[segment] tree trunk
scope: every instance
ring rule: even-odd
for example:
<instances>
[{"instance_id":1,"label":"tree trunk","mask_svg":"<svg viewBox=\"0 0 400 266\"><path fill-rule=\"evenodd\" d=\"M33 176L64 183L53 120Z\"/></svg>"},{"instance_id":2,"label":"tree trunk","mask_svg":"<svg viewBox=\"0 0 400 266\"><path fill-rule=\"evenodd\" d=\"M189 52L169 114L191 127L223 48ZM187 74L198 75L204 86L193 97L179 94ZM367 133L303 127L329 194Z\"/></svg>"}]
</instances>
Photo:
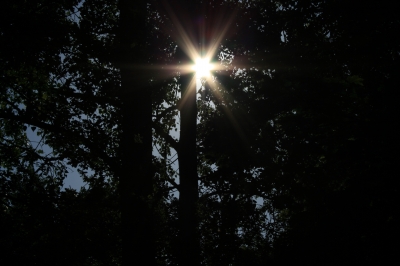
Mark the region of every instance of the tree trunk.
<instances>
[{"instance_id":1,"label":"tree trunk","mask_svg":"<svg viewBox=\"0 0 400 266\"><path fill-rule=\"evenodd\" d=\"M152 190L151 162L152 158L152 132L151 123L152 119L151 92L146 79L146 73L132 66L145 65L147 57L146 44L146 19L147 13L146 1L139 1L119 0L120 24L118 40L120 41L119 59L121 74L122 126L122 132L120 148L122 161L120 172L119 187L122 224L122 265L126 266L137 265L155 265L155 249L153 231L153 215L149 200Z\"/></svg>"},{"instance_id":2,"label":"tree trunk","mask_svg":"<svg viewBox=\"0 0 400 266\"><path fill-rule=\"evenodd\" d=\"M179 225L178 245L179 249L177 254L178 258L178 265L183 266L196 265L200 265L200 247L198 227L199 223L197 214L198 188L197 162L196 141L197 114L196 97L196 85L189 87L190 82L194 74L181 75L181 87L182 93L180 107L180 135L178 156L179 164L180 188L178 213ZM200 14L199 10L201 4L197 1L192 2L182 1L178 1L179 6L175 9L178 13L181 9L185 14L179 19L183 27L190 25L185 28L188 35L194 37L192 41L196 48L198 45L200 29L197 23ZM181 46L178 55L179 61L183 63L190 63L190 58L183 51Z\"/></svg>"},{"instance_id":3,"label":"tree trunk","mask_svg":"<svg viewBox=\"0 0 400 266\"><path fill-rule=\"evenodd\" d=\"M193 75L181 76L182 96L182 104L180 110L181 123L180 124L179 158L180 191L179 198L179 207L178 211L179 219L179 245L178 262L180 266L187 265L199 265L199 257L200 249L199 244L197 211L198 189L197 163L196 142L196 126L197 118L196 95L196 88L188 86Z\"/></svg>"}]
</instances>

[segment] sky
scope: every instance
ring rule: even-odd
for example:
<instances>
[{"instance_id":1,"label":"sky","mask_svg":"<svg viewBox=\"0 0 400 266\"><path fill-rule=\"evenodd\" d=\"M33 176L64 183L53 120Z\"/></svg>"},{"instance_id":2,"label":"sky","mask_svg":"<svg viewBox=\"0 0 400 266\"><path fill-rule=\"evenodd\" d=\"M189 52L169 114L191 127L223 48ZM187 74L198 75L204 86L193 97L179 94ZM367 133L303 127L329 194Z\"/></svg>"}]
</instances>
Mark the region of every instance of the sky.
<instances>
[{"instance_id":1,"label":"sky","mask_svg":"<svg viewBox=\"0 0 400 266\"><path fill-rule=\"evenodd\" d=\"M64 181L63 189L67 188L71 188L79 191L81 187L85 185L76 168L69 166L67 171L69 172L67 177ZM36 132L33 132L31 128L27 127L27 136L30 141L32 146L36 147L40 141L41 137L37 136ZM179 139L179 123L177 129L177 131L171 130L170 135L175 139ZM52 151L51 147L43 144L42 149L45 155L51 153ZM153 156L161 156L155 147L153 149ZM173 162L173 168L177 170L178 168L178 161ZM197 92L200 88L201 84L199 80L197 82ZM175 155L176 151L173 151L171 157ZM179 179L175 181L179 184Z\"/></svg>"},{"instance_id":2,"label":"sky","mask_svg":"<svg viewBox=\"0 0 400 266\"><path fill-rule=\"evenodd\" d=\"M67 177L64 181L64 184L63 189L68 188L72 188L78 190L80 190L81 187L85 185L82 179L79 175L75 167L69 166L68 168L68 172L69 172ZM28 127L26 133L27 131L27 136L31 143L32 147L37 147L40 142L41 138L39 135L38 137L35 131L34 133L30 127ZM45 145L41 146L42 151L43 149L44 155L51 154L52 150L49 146Z\"/></svg>"}]
</instances>

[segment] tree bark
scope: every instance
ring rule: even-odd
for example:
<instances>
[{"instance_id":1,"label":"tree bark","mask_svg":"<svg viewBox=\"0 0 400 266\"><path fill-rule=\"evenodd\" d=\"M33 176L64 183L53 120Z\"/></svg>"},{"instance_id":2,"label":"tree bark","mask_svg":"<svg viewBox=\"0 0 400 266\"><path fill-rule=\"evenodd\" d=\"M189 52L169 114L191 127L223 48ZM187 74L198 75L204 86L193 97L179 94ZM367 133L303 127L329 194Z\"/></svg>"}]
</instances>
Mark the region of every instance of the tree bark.
<instances>
[{"instance_id":1,"label":"tree bark","mask_svg":"<svg viewBox=\"0 0 400 266\"><path fill-rule=\"evenodd\" d=\"M155 265L155 249L153 231L153 215L149 200L152 193L151 161L152 157L152 112L151 91L148 85L145 72L132 66L144 65L147 59L146 42L146 25L147 13L146 1L139 1L119 0L120 24L118 39L120 43L119 58L121 77L122 123L122 131L120 149L122 161L119 177L120 204L122 224L122 265Z\"/></svg>"},{"instance_id":2,"label":"tree bark","mask_svg":"<svg viewBox=\"0 0 400 266\"><path fill-rule=\"evenodd\" d=\"M200 247L198 227L199 224L197 211L198 193L197 157L196 146L197 109L196 102L196 85L189 87L194 74L181 75L181 102L179 107L180 113L180 135L178 155L180 181L178 214L179 224L178 246L179 250L177 254L178 258L178 265L183 266L196 265L200 265ZM188 35L194 37L192 41L195 47L198 47L199 36L200 32L199 26L197 23L200 14L200 3L196 1L189 2L185 1L178 1L178 7L174 10L179 10L186 15L180 16L180 22L185 29ZM189 63L190 59L180 46L178 53L178 60L182 63Z\"/></svg>"},{"instance_id":3,"label":"tree bark","mask_svg":"<svg viewBox=\"0 0 400 266\"><path fill-rule=\"evenodd\" d=\"M197 156L196 149L196 129L197 117L196 94L196 88L188 86L193 75L181 76L182 96L182 102L180 110L181 123L180 124L179 159L180 188L178 213L179 217L179 246L178 261L179 265L199 265L199 257L200 249L198 231L197 204L198 196Z\"/></svg>"}]
</instances>

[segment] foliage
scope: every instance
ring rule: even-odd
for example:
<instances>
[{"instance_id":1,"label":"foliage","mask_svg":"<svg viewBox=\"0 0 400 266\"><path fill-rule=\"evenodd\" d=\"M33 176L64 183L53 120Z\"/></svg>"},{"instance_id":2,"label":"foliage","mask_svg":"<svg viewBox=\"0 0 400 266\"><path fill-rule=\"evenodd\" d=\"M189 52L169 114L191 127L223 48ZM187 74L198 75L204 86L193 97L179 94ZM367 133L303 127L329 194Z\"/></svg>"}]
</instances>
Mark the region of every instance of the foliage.
<instances>
[{"instance_id":1,"label":"foliage","mask_svg":"<svg viewBox=\"0 0 400 266\"><path fill-rule=\"evenodd\" d=\"M392 3L362 3L353 7L342 1L214 1L204 2L206 31L216 24L216 14L233 25L226 31L214 58L225 69L215 71L213 80L206 81L198 96L197 153L199 184L198 214L202 263L209 265L249 265L282 264L329 265L366 263L371 261L390 264L395 258L395 242L398 237L398 180L393 176L398 140L398 125L395 87L399 82L399 41L394 37L400 26ZM16 264L121 265L122 234L118 175L122 164L120 145L124 127L120 67L119 11L116 1L103 0L69 1L7 1L1 10L0 89L0 185L2 238L0 249ZM180 229L178 214L180 188L176 160L179 149L184 149L176 136L179 131L178 121L182 76L179 72L179 44L170 30L177 26L159 3L149 1L147 25L152 26L141 43L132 43L133 48L145 44L148 54L136 56L145 59L150 70L143 74L152 95L153 130L152 195L148 201L154 214L156 259L159 265L175 265L179 254L176 236ZM79 191L60 189L70 167L76 168L88 186ZM28 133L38 135L38 144L28 138Z\"/></svg>"}]
</instances>

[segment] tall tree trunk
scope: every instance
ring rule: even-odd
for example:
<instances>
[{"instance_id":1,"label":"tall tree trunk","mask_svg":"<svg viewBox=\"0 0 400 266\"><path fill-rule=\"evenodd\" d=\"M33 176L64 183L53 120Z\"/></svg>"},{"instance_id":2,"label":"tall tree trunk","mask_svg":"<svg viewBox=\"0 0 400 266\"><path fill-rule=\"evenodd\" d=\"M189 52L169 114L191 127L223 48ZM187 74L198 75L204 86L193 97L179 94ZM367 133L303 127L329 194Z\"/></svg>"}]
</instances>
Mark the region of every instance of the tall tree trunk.
<instances>
[{"instance_id":1,"label":"tall tree trunk","mask_svg":"<svg viewBox=\"0 0 400 266\"><path fill-rule=\"evenodd\" d=\"M151 94L146 77L146 73L133 66L144 65L147 59L146 42L146 21L147 11L146 1L139 1L119 0L120 18L120 27L118 39L120 43L119 57L121 76L122 124L122 133L120 146L122 158L122 166L120 170L119 190L120 194L120 204L122 220L122 265L126 266L137 265L155 265L155 249L153 231L153 215L149 200L152 190L151 162L152 156L152 130L151 125L152 117Z\"/></svg>"},{"instance_id":2,"label":"tall tree trunk","mask_svg":"<svg viewBox=\"0 0 400 266\"><path fill-rule=\"evenodd\" d=\"M179 158L180 191L179 198L179 207L178 211L179 219L179 245L178 262L180 266L185 265L199 265L199 257L200 249L199 244L197 211L198 189L197 163L196 142L196 126L197 118L196 95L196 88L188 86L193 75L181 76L182 96L182 104L180 110L181 121L180 125Z\"/></svg>"},{"instance_id":3,"label":"tall tree trunk","mask_svg":"<svg viewBox=\"0 0 400 266\"><path fill-rule=\"evenodd\" d=\"M189 87L193 74L181 75L181 88L182 92L180 108L180 135L178 156L179 164L180 188L178 213L179 223L179 232L178 239L179 243L178 262L179 266L200 265L200 247L198 227L199 222L197 213L198 189L197 161L196 142L197 113L196 98L196 85ZM185 11L186 16L181 17L180 21L183 26L187 25L192 26L185 29L187 33L195 38L192 41L195 47L198 45L200 29L197 23L200 14L199 9L200 5L199 1L193 1L189 2L180 0L179 5L176 11L181 10ZM190 59L181 48L178 53L179 60L183 63L189 63Z\"/></svg>"}]
</instances>

